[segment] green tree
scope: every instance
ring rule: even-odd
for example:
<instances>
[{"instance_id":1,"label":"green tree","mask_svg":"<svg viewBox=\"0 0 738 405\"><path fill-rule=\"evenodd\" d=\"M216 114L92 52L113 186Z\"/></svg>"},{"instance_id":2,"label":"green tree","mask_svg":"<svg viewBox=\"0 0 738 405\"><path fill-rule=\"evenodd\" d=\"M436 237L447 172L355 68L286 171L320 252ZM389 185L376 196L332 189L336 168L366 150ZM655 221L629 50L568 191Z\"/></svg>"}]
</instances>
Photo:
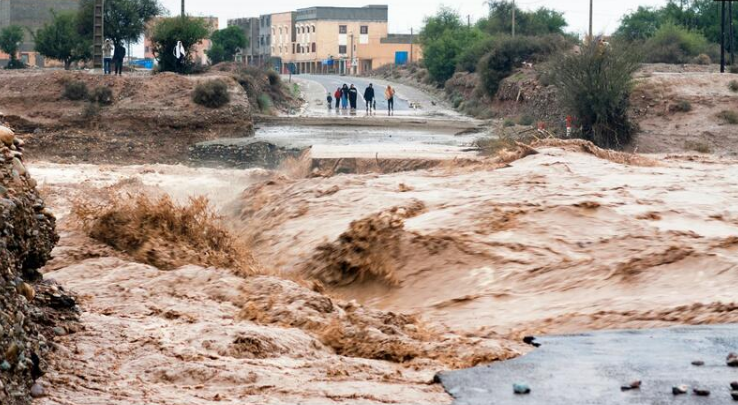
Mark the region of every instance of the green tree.
<instances>
[{"instance_id":1,"label":"green tree","mask_svg":"<svg viewBox=\"0 0 738 405\"><path fill-rule=\"evenodd\" d=\"M616 37L628 41L645 40L653 36L663 23L664 19L664 14L661 10L649 7L640 6L636 11L623 17L621 24L615 34Z\"/></svg>"},{"instance_id":2,"label":"green tree","mask_svg":"<svg viewBox=\"0 0 738 405\"><path fill-rule=\"evenodd\" d=\"M105 36L113 41L117 45L123 42L136 44L144 33L149 22L154 18L162 14L164 10L158 0L106 0L104 4L104 20ZM80 9L79 31L82 36L92 37L93 32L94 0L81 0Z\"/></svg>"},{"instance_id":3,"label":"green tree","mask_svg":"<svg viewBox=\"0 0 738 405\"><path fill-rule=\"evenodd\" d=\"M170 18L163 18L153 27L151 38L154 53L157 59L160 71L177 71L177 62L174 55L174 51L177 41L181 41L186 53L185 62L185 70L191 69L192 65L190 57L190 51L192 46L200 42L208 36L208 31L206 23L202 18L190 17L174 17Z\"/></svg>"},{"instance_id":4,"label":"green tree","mask_svg":"<svg viewBox=\"0 0 738 405\"><path fill-rule=\"evenodd\" d=\"M459 14L455 11L446 7L441 7L435 16L425 17L424 26L419 35L420 41L422 44L426 45L433 41L441 38L446 31L458 31L464 27Z\"/></svg>"},{"instance_id":5,"label":"green tree","mask_svg":"<svg viewBox=\"0 0 738 405\"><path fill-rule=\"evenodd\" d=\"M24 64L17 59L20 45L23 40L23 29L19 26L11 25L4 28L0 32L0 50L8 54L11 59L6 67L8 69L23 68Z\"/></svg>"},{"instance_id":6,"label":"green tree","mask_svg":"<svg viewBox=\"0 0 738 405\"><path fill-rule=\"evenodd\" d=\"M78 14L75 12L54 13L51 22L46 24L35 33L35 49L43 56L63 61L66 70L68 70L73 62L84 60L88 60L91 56L91 39L80 35L78 31Z\"/></svg>"},{"instance_id":7,"label":"green tree","mask_svg":"<svg viewBox=\"0 0 738 405\"><path fill-rule=\"evenodd\" d=\"M438 38L427 43L424 47L424 63L432 79L439 84L443 84L453 76L462 57L465 53L466 47L474 47L473 44L482 41L484 36L479 30L464 27L454 30L447 30Z\"/></svg>"},{"instance_id":8,"label":"green tree","mask_svg":"<svg viewBox=\"0 0 738 405\"><path fill-rule=\"evenodd\" d=\"M238 50L247 47L247 39L243 30L236 26L230 26L230 27L214 32L211 36L212 46L211 50L207 52L212 64L216 64L225 61L233 61Z\"/></svg>"},{"instance_id":9,"label":"green tree","mask_svg":"<svg viewBox=\"0 0 738 405\"><path fill-rule=\"evenodd\" d=\"M510 1L503 0L499 1L490 1L487 3L489 7L489 14L487 18L480 20L477 24L479 28L492 35L503 34L507 35L512 33L512 19L513 9L515 10L516 18L516 34L532 36L550 34L554 33L559 34L564 34L564 28L568 25L562 13L543 7L532 12L522 10Z\"/></svg>"}]
</instances>

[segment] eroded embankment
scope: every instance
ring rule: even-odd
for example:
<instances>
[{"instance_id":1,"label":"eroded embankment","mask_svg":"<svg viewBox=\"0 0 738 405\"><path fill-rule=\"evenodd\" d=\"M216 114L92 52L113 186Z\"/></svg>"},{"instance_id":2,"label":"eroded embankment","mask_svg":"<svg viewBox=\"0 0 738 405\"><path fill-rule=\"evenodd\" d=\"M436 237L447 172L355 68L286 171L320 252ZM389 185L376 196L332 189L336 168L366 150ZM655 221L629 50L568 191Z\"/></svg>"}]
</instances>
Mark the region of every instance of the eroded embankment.
<instances>
[{"instance_id":1,"label":"eroded embankment","mask_svg":"<svg viewBox=\"0 0 738 405\"><path fill-rule=\"evenodd\" d=\"M737 304L732 289L738 244L738 212L733 208L738 192L732 185L737 173L732 161L685 158L652 159L598 150L583 143L550 142L509 154L493 165L388 175L339 176L295 181L282 178L246 190L240 206L240 228L252 241L257 258L290 272L297 268L332 285L332 293L379 308L422 313L425 318L482 336L490 332L519 334L564 332L591 329L730 322L738 320Z\"/></svg>"}]
</instances>

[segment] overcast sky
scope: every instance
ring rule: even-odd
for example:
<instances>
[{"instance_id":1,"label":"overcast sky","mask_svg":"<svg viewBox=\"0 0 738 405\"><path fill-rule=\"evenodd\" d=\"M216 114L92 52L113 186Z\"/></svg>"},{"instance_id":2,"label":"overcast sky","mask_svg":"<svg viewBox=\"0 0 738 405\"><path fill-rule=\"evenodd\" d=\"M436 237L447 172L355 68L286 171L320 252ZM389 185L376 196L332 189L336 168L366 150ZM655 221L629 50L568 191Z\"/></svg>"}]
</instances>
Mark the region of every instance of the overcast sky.
<instances>
[{"instance_id":1,"label":"overcast sky","mask_svg":"<svg viewBox=\"0 0 738 405\"><path fill-rule=\"evenodd\" d=\"M409 33L411 28L420 29L424 17L432 14L442 5L447 5L457 10L464 16L470 15L473 21L484 16L487 8L483 0L302 0L270 0L266 1L246 0L186 0L187 13L200 16L213 15L220 18L221 29L225 27L227 19L231 18L256 16L264 14L294 10L314 6L363 6L369 4L389 4L389 30L394 33ZM641 6L659 6L665 4L667 0L594 0L594 29L596 33L610 33L617 28L622 15ZM588 25L589 0L522 0L517 2L522 9L535 9L541 7L546 7L564 12L569 25L568 30L577 33L586 33ZM159 0L173 14L179 13L181 0Z\"/></svg>"}]
</instances>

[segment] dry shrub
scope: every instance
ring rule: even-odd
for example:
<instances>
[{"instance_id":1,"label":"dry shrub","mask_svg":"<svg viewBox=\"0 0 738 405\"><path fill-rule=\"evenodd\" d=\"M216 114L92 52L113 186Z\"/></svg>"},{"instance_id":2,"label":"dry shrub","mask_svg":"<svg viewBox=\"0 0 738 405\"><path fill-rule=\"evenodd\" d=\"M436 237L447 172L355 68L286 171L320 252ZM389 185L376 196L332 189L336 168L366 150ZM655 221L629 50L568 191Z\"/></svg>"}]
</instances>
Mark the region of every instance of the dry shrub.
<instances>
[{"instance_id":1,"label":"dry shrub","mask_svg":"<svg viewBox=\"0 0 738 405\"><path fill-rule=\"evenodd\" d=\"M214 79L203 83L198 84L193 91L192 96L192 100L197 104L205 106L209 108L219 108L226 105L230 102L230 96L228 90L228 85L222 80L218 79Z\"/></svg>"},{"instance_id":2,"label":"dry shrub","mask_svg":"<svg viewBox=\"0 0 738 405\"><path fill-rule=\"evenodd\" d=\"M729 89L733 92L738 92L738 81L734 80L731 80L728 85Z\"/></svg>"},{"instance_id":3,"label":"dry shrub","mask_svg":"<svg viewBox=\"0 0 738 405\"><path fill-rule=\"evenodd\" d=\"M703 141L694 141L686 140L684 148L687 150L695 151L700 153L707 154L712 153L712 149L708 143Z\"/></svg>"},{"instance_id":4,"label":"dry shrub","mask_svg":"<svg viewBox=\"0 0 738 405\"><path fill-rule=\"evenodd\" d=\"M340 235L335 242L322 244L316 248L316 252L311 261L306 264L304 271L305 275L330 285L346 285L356 282L375 280L391 285L397 285L396 270L401 264L400 240L404 233L404 220L417 215L425 209L424 203L416 200L413 204L403 207L394 207L351 223L348 230Z\"/></svg>"},{"instance_id":5,"label":"dry shrub","mask_svg":"<svg viewBox=\"0 0 738 405\"><path fill-rule=\"evenodd\" d=\"M717 116L718 118L722 120L727 124L731 125L735 125L738 124L738 115L735 111L725 110L720 112Z\"/></svg>"},{"instance_id":6,"label":"dry shrub","mask_svg":"<svg viewBox=\"0 0 738 405\"><path fill-rule=\"evenodd\" d=\"M188 204L177 205L167 195L157 199L142 194L109 200L106 204L76 203L72 214L89 236L131 256L138 261L149 264L161 269L172 269L188 264L193 264L235 269L246 275L256 273L255 265L249 249L224 228L219 217L210 208L208 200L204 197L192 198Z\"/></svg>"}]
</instances>

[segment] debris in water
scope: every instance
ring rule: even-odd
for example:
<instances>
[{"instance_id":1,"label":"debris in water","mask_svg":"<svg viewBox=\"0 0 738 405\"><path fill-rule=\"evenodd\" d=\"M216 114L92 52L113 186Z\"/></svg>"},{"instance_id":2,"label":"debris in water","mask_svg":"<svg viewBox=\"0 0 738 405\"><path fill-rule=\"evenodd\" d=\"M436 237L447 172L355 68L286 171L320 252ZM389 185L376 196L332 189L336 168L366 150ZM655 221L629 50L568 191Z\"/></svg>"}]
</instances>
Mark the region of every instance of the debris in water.
<instances>
[{"instance_id":1,"label":"debris in water","mask_svg":"<svg viewBox=\"0 0 738 405\"><path fill-rule=\"evenodd\" d=\"M734 353L730 353L727 357L727 365L730 367L738 367L738 354Z\"/></svg>"},{"instance_id":2,"label":"debris in water","mask_svg":"<svg viewBox=\"0 0 738 405\"><path fill-rule=\"evenodd\" d=\"M530 388L527 384L523 383L514 383L513 386L514 393L519 395L528 394L532 391L531 390Z\"/></svg>"},{"instance_id":3,"label":"debris in water","mask_svg":"<svg viewBox=\"0 0 738 405\"><path fill-rule=\"evenodd\" d=\"M673 395L679 395L686 394L688 391L689 387L686 385L681 385L677 386L672 387L672 391Z\"/></svg>"},{"instance_id":4,"label":"debris in water","mask_svg":"<svg viewBox=\"0 0 738 405\"><path fill-rule=\"evenodd\" d=\"M693 391L695 395L700 396L708 396L710 395L710 391L706 389L698 388L694 388Z\"/></svg>"},{"instance_id":5,"label":"debris in water","mask_svg":"<svg viewBox=\"0 0 738 405\"><path fill-rule=\"evenodd\" d=\"M694 366L704 366L705 362L701 360L696 360L691 363Z\"/></svg>"},{"instance_id":6,"label":"debris in water","mask_svg":"<svg viewBox=\"0 0 738 405\"><path fill-rule=\"evenodd\" d=\"M730 383L731 389L734 391L738 391L738 381L734 381Z\"/></svg>"},{"instance_id":7,"label":"debris in water","mask_svg":"<svg viewBox=\"0 0 738 405\"><path fill-rule=\"evenodd\" d=\"M539 343L534 341L537 339L533 336L527 336L523 338L523 342L526 344L531 345L535 347L539 347L542 345Z\"/></svg>"},{"instance_id":8,"label":"debris in water","mask_svg":"<svg viewBox=\"0 0 738 405\"><path fill-rule=\"evenodd\" d=\"M642 381L638 380L630 383L631 384L621 386L621 390L623 391L636 390L640 389L641 385L641 382Z\"/></svg>"},{"instance_id":9,"label":"debris in water","mask_svg":"<svg viewBox=\"0 0 738 405\"><path fill-rule=\"evenodd\" d=\"M731 396L734 401L738 401L738 391L731 391Z\"/></svg>"}]
</instances>

